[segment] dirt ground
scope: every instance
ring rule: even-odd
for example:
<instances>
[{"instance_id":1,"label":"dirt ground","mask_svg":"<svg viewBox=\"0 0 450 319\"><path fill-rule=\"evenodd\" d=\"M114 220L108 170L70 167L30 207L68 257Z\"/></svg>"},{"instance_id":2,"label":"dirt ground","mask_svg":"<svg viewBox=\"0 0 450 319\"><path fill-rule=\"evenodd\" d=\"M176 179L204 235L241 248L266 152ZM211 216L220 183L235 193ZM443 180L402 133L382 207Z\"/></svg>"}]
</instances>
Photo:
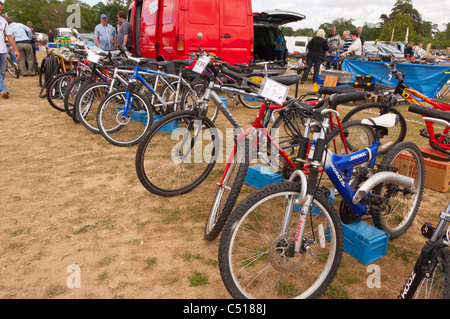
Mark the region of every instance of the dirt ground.
<instances>
[{"instance_id":1,"label":"dirt ground","mask_svg":"<svg viewBox=\"0 0 450 319\"><path fill-rule=\"evenodd\" d=\"M217 262L218 240L207 242L202 236L217 177L214 173L199 187L187 195L171 198L157 197L144 189L136 176L134 164L136 146L123 148L111 145L101 136L90 132L63 113L52 108L45 99L39 98L38 77L24 77L14 79L8 75L6 81L10 94L10 100L0 100L0 144L1 152L0 197L2 204L0 211L0 298L25 299L45 298L152 299L225 299L230 297L221 280ZM371 264L379 265L381 273L381 288L368 288L368 267L345 253L339 272L325 298L382 299L395 298L402 287L425 240L420 234L420 227L426 221L437 221L437 214L448 202L450 195L426 189L418 216L406 234L395 240L390 240L387 255ZM249 126L257 111L237 106L232 111L241 122ZM426 140L418 137L418 128L408 134L425 146ZM226 125L224 118L220 114L217 125Z\"/></svg>"}]
</instances>

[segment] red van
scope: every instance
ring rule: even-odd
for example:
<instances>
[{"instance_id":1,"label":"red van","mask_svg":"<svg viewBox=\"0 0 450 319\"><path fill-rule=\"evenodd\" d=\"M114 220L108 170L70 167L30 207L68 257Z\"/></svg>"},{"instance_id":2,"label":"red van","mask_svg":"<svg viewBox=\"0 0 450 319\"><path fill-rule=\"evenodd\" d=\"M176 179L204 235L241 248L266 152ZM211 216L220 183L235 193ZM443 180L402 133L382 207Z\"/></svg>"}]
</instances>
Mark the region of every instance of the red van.
<instances>
[{"instance_id":1,"label":"red van","mask_svg":"<svg viewBox=\"0 0 450 319\"><path fill-rule=\"evenodd\" d=\"M134 55L164 60L187 59L186 53L198 51L198 46L221 57L230 63L247 63L253 60L254 38L252 5L250 0L132 0L129 7L128 18L131 25L131 35Z\"/></svg>"}]
</instances>

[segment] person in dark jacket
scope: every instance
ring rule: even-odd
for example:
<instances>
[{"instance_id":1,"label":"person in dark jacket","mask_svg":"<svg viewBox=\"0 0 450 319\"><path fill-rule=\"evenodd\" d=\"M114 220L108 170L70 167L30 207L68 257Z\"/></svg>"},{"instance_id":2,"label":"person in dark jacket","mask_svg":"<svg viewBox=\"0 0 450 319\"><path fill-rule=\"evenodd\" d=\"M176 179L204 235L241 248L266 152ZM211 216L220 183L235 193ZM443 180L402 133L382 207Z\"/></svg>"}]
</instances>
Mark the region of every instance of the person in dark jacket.
<instances>
[{"instance_id":1,"label":"person in dark jacket","mask_svg":"<svg viewBox=\"0 0 450 319\"><path fill-rule=\"evenodd\" d=\"M305 83L307 79L309 73L312 67L314 67L313 79L313 83L316 83L320 71L320 67L324 61L325 57L328 53L329 49L327 42L325 38L325 32L323 29L319 29L316 34L316 36L308 42L307 48L308 52L306 58L306 62L307 68L304 72L300 83Z\"/></svg>"}]
</instances>

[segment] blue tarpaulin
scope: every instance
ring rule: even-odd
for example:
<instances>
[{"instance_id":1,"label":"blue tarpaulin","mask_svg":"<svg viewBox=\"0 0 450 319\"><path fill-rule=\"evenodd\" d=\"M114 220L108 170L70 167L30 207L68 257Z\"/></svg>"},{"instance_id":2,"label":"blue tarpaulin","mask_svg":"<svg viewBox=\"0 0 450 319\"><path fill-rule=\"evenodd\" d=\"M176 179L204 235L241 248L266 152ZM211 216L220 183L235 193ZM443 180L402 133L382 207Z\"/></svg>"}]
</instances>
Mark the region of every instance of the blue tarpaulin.
<instances>
[{"instance_id":1,"label":"blue tarpaulin","mask_svg":"<svg viewBox=\"0 0 450 319\"><path fill-rule=\"evenodd\" d=\"M430 98L434 98L444 85L450 78L450 74L445 74L445 72L450 72L450 66L429 65L410 63L398 63L397 70L405 75L404 80L410 87ZM372 83L377 84L382 84L392 86L397 86L398 80L393 77L389 82L389 70L386 66L386 62L367 61L347 59L348 60L344 60L341 67L342 71L352 72L354 76L353 81L355 81L356 75L369 75L373 78Z\"/></svg>"}]
</instances>

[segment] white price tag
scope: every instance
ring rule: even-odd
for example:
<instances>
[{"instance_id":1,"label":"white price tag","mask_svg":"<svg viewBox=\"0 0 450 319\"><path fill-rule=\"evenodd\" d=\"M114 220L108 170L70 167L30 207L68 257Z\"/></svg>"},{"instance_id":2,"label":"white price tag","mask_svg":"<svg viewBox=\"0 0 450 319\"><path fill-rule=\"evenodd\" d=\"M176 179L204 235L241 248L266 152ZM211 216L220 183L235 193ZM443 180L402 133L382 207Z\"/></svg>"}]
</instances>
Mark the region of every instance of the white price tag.
<instances>
[{"instance_id":1,"label":"white price tag","mask_svg":"<svg viewBox=\"0 0 450 319\"><path fill-rule=\"evenodd\" d=\"M280 104L284 102L286 98L288 93L289 87L286 86L280 83L270 79L265 79L264 83L263 83L261 92L260 93L263 97Z\"/></svg>"},{"instance_id":2,"label":"white price tag","mask_svg":"<svg viewBox=\"0 0 450 319\"><path fill-rule=\"evenodd\" d=\"M94 63L98 63L100 59L100 56L97 54L93 52L89 52L87 58L87 60Z\"/></svg>"},{"instance_id":3,"label":"white price tag","mask_svg":"<svg viewBox=\"0 0 450 319\"><path fill-rule=\"evenodd\" d=\"M197 73L200 74L202 74L205 69L210 62L210 58L206 56L202 56L196 63L193 69L192 70Z\"/></svg>"}]
</instances>

